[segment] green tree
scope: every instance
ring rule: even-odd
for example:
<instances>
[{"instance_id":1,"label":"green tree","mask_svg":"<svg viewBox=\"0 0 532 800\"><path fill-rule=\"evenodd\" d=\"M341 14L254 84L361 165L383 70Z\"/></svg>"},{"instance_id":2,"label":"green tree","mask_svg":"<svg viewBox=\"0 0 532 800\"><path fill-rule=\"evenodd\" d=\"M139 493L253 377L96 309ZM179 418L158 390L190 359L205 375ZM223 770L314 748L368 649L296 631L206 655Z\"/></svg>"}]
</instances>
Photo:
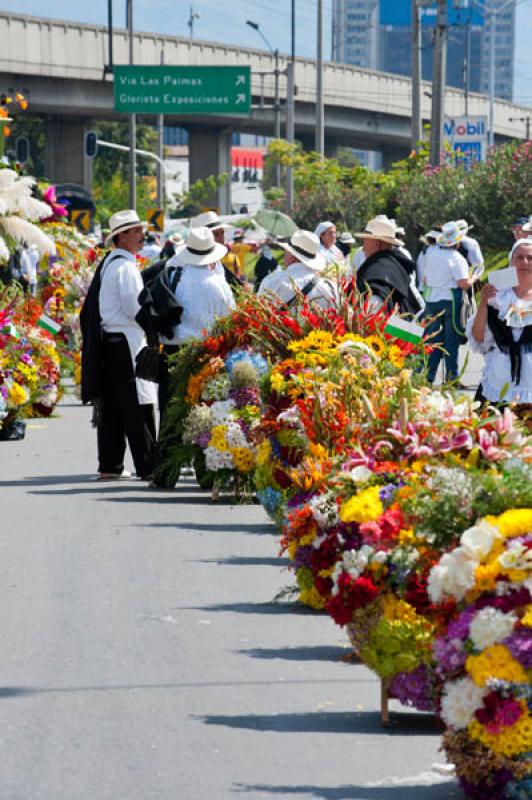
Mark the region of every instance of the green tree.
<instances>
[{"instance_id":1,"label":"green tree","mask_svg":"<svg viewBox=\"0 0 532 800\"><path fill-rule=\"evenodd\" d=\"M27 137L30 143L30 157L24 166L23 171L26 174L41 178L45 177L45 147L46 141L44 121L40 118L23 112L17 112L14 116L13 121L10 125L10 135L6 138L5 145L5 152L10 161L14 162L16 158L15 143L17 138L22 136Z\"/></svg>"}]
</instances>

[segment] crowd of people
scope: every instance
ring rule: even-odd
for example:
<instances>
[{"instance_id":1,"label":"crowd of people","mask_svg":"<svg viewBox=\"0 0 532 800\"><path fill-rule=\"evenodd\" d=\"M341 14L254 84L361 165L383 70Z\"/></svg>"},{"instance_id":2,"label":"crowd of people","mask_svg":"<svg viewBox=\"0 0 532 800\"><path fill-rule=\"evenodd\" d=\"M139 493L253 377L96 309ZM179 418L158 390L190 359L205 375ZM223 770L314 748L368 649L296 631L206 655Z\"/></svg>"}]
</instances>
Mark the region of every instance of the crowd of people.
<instances>
[{"instance_id":1,"label":"crowd of people","mask_svg":"<svg viewBox=\"0 0 532 800\"><path fill-rule=\"evenodd\" d=\"M127 439L138 477L151 482L156 461L155 406L164 411L168 397L168 358L184 343L209 331L217 319L233 311L239 291L254 291L273 303L289 306L302 299L325 308L334 307L347 296L339 291L340 282L351 287L350 298L363 296L372 309L398 313L423 323L432 348L428 362L427 380L434 383L442 357L445 363L444 381L460 387L458 359L459 345L469 342L472 350L485 355L485 366L476 398L482 402L532 404L532 221L521 217L512 229L515 241L509 256L509 267L499 281L483 283L477 309L475 299L485 264L478 241L470 235L471 227L463 218L434 225L421 239L421 248L415 261L405 245L405 231L384 214L369 220L362 232L339 234L333 221L321 221L314 231L296 230L287 242L267 237L257 255L253 285L246 271L246 256L257 248L245 242L244 231L237 231L230 246L224 242L228 227L213 210L193 218L186 242L176 233L161 247L132 209L114 214L105 244L111 248L98 269L82 313L83 349L82 398L97 408L99 479L111 481L124 475L124 458ZM157 362L156 375L144 375L139 366L150 349ZM141 274L135 261L138 253L153 261Z\"/></svg>"}]
</instances>

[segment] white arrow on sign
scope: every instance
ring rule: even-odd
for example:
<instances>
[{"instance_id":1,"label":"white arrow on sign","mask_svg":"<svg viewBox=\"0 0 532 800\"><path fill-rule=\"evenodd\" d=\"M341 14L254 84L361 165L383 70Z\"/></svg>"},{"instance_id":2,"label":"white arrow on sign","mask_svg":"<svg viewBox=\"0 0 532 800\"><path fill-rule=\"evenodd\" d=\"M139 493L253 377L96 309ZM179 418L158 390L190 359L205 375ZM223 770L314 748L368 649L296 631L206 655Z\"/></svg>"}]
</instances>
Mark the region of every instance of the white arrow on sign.
<instances>
[{"instance_id":1,"label":"white arrow on sign","mask_svg":"<svg viewBox=\"0 0 532 800\"><path fill-rule=\"evenodd\" d=\"M246 95L244 94L239 94L238 96L237 94L236 104L245 103L246 101Z\"/></svg>"},{"instance_id":2,"label":"white arrow on sign","mask_svg":"<svg viewBox=\"0 0 532 800\"><path fill-rule=\"evenodd\" d=\"M236 85L244 85L246 81L246 76L244 75L238 75L236 79Z\"/></svg>"}]
</instances>

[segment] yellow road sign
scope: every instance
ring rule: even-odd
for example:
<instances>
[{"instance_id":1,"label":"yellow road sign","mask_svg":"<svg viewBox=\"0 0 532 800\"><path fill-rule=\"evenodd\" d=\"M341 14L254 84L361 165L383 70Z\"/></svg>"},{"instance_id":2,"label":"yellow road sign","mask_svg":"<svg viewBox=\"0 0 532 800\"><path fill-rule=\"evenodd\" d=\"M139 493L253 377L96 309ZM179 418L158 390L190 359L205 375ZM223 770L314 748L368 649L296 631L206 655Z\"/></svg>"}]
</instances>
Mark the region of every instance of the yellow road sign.
<instances>
[{"instance_id":1,"label":"yellow road sign","mask_svg":"<svg viewBox=\"0 0 532 800\"><path fill-rule=\"evenodd\" d=\"M148 224L151 229L160 232L164 231L164 210L159 208L157 208L148 210L147 215Z\"/></svg>"},{"instance_id":2,"label":"yellow road sign","mask_svg":"<svg viewBox=\"0 0 532 800\"><path fill-rule=\"evenodd\" d=\"M71 221L77 228L80 232L86 234L90 233L91 229L91 215L90 211L86 210L72 210L71 215Z\"/></svg>"}]
</instances>

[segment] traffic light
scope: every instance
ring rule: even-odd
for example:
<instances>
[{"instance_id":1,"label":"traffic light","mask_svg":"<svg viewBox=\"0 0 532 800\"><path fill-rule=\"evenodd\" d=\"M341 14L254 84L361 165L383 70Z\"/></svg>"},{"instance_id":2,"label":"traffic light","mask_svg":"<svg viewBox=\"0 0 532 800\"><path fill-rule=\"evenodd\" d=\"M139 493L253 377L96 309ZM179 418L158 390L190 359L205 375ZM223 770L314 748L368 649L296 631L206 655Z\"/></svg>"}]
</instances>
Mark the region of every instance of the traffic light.
<instances>
[{"instance_id":1,"label":"traffic light","mask_svg":"<svg viewBox=\"0 0 532 800\"><path fill-rule=\"evenodd\" d=\"M89 158L93 158L96 156L98 148L97 138L97 134L93 131L89 131L85 133L85 155Z\"/></svg>"},{"instance_id":2,"label":"traffic light","mask_svg":"<svg viewBox=\"0 0 532 800\"><path fill-rule=\"evenodd\" d=\"M15 143L16 155L16 160L20 165L24 165L28 161L30 157L30 143L28 137L21 136L16 139Z\"/></svg>"}]
</instances>

